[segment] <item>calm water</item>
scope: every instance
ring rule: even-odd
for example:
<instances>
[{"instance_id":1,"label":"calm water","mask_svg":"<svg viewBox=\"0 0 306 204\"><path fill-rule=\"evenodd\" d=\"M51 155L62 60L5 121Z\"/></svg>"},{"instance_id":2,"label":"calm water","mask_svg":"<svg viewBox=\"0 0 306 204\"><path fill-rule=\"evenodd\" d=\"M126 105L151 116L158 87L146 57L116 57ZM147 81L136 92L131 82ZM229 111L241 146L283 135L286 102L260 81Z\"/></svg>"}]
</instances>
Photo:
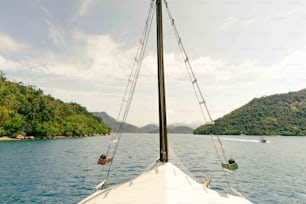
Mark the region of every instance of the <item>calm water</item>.
<instances>
[{"instance_id":1,"label":"calm water","mask_svg":"<svg viewBox=\"0 0 306 204\"><path fill-rule=\"evenodd\" d=\"M0 142L0 203L76 203L94 191L94 187L103 177L101 167L96 164L98 156L104 152L110 137L94 137L92 138L7 142ZM228 157L234 158L239 164L240 168L231 180L234 187L244 194L254 203L306 203L306 137L268 137L269 143L265 144L257 142L257 137L225 136L223 141ZM227 192L227 187L224 183L224 178L215 154L210 138L204 136L188 135L170 135L171 150L175 150L175 153L170 153L171 161L185 170L189 170L196 179L201 180L208 175L212 178L211 187L223 192ZM153 134L126 134L121 141L111 178L112 184L124 181L141 173L158 155L158 136Z\"/></svg>"}]
</instances>

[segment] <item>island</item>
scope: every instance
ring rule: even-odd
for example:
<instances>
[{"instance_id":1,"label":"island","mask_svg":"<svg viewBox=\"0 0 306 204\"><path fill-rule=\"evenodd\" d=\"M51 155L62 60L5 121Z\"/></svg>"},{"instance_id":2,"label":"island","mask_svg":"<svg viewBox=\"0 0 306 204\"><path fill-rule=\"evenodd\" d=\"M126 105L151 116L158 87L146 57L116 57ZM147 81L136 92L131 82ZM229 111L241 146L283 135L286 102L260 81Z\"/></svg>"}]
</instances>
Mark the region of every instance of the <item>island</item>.
<instances>
[{"instance_id":1,"label":"island","mask_svg":"<svg viewBox=\"0 0 306 204\"><path fill-rule=\"evenodd\" d=\"M194 130L194 134L207 134L230 135L271 135L294 136L306 136L306 89L304 89L299 91L282 94L276 94L269 96L264 96L260 98L255 98L245 105L216 120L214 125L209 124L203 125Z\"/></svg>"},{"instance_id":2,"label":"island","mask_svg":"<svg viewBox=\"0 0 306 204\"><path fill-rule=\"evenodd\" d=\"M0 72L0 140L17 139L55 138L70 137L79 137L97 135L105 135L110 133L111 128L104 123L103 123L102 119L87 111L86 108L76 103L66 103L49 95L45 95L42 90L33 86L26 86L21 83L13 82L7 80L4 73Z\"/></svg>"}]
</instances>

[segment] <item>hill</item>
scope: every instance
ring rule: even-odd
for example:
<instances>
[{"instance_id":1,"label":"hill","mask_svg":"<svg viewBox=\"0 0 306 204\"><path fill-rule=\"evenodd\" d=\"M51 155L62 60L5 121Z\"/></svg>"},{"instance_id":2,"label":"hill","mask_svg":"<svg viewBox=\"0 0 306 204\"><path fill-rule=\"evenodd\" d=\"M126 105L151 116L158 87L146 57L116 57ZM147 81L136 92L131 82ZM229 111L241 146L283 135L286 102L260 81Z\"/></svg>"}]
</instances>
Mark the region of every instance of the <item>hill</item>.
<instances>
[{"instance_id":1,"label":"hill","mask_svg":"<svg viewBox=\"0 0 306 204\"><path fill-rule=\"evenodd\" d=\"M157 125L153 124L150 124L143 126L141 129L142 132L147 133L151 133L156 131L157 133L158 131L157 132L158 128L159 128Z\"/></svg>"},{"instance_id":2,"label":"hill","mask_svg":"<svg viewBox=\"0 0 306 204\"><path fill-rule=\"evenodd\" d=\"M124 132L131 133L157 133L159 132L159 128L157 125L153 124L149 124L144 126L140 128L134 125L127 123L125 123L125 128ZM120 124L120 123L116 121L117 120L110 116L105 112L93 112L94 115L101 118L105 123L105 124L109 125L112 129L115 129L116 126ZM169 125L168 128L168 133L174 133L191 134L193 133L193 129L189 127L182 125L177 126L175 125Z\"/></svg>"},{"instance_id":3,"label":"hill","mask_svg":"<svg viewBox=\"0 0 306 204\"><path fill-rule=\"evenodd\" d=\"M192 134L194 130L195 129L185 126L176 126L170 129L169 130L170 133L175 133L188 134Z\"/></svg>"},{"instance_id":4,"label":"hill","mask_svg":"<svg viewBox=\"0 0 306 204\"><path fill-rule=\"evenodd\" d=\"M191 128L186 126L177 126L169 125L167 128L167 133L183 134L192 134L194 130L194 129ZM155 129L151 129L149 133L158 133L159 131L158 127L157 125Z\"/></svg>"},{"instance_id":5,"label":"hill","mask_svg":"<svg viewBox=\"0 0 306 204\"><path fill-rule=\"evenodd\" d=\"M98 134L107 134L110 132L110 128L103 123L101 119L88 112L85 108L75 103L65 103L48 95L44 95L43 91L32 86L25 86L21 83L9 82L1 71L0 73L0 137L6 136L11 137L15 137L19 135L39 137L66 136L82 136Z\"/></svg>"},{"instance_id":6,"label":"hill","mask_svg":"<svg viewBox=\"0 0 306 204\"><path fill-rule=\"evenodd\" d=\"M94 115L101 118L105 124L106 124L112 128L113 129L114 129L121 123L117 121L117 120L110 116L105 112L93 112ZM125 123L125 132L129 133L132 132L136 133L141 132L143 132L136 126L131 124Z\"/></svg>"},{"instance_id":7,"label":"hill","mask_svg":"<svg viewBox=\"0 0 306 204\"><path fill-rule=\"evenodd\" d=\"M253 99L247 104L235 110L221 118L215 121L215 125L205 125L201 126L194 131L195 134L208 134L231 135L239 135L243 134L248 135L278 135L297 136L306 135L306 89L296 92L291 92L284 94L279 94Z\"/></svg>"}]
</instances>

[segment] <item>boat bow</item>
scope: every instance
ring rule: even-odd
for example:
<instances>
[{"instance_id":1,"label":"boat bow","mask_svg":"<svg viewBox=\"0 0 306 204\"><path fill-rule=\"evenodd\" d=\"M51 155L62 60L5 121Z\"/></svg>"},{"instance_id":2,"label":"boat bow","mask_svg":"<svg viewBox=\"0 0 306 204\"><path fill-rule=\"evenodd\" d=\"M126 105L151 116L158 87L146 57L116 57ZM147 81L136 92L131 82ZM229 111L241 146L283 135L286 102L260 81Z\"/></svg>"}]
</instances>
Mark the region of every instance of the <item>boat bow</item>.
<instances>
[{"instance_id":1,"label":"boat bow","mask_svg":"<svg viewBox=\"0 0 306 204\"><path fill-rule=\"evenodd\" d=\"M202 185L197 182L186 174L173 164L169 162L165 163L157 162L153 167L134 179L122 184L106 189L97 191L89 197L80 202L79 204L95 204L99 203L116 204L123 203L144 204L142 203L151 204L176 204L180 203L189 204L196 204L211 203L220 204L224 203L231 204L247 204L252 203L242 197L224 194L221 194Z\"/></svg>"}]
</instances>

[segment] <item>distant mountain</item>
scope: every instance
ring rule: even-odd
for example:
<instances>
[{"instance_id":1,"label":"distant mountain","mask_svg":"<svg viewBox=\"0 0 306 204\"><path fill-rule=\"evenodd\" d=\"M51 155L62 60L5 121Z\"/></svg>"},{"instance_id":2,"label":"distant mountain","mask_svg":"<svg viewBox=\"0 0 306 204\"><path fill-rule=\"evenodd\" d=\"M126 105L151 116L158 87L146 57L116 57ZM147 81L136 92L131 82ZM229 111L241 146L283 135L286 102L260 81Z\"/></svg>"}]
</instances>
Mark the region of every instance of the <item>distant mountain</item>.
<instances>
[{"instance_id":1,"label":"distant mountain","mask_svg":"<svg viewBox=\"0 0 306 204\"><path fill-rule=\"evenodd\" d=\"M124 131L124 132L128 132L133 133L131 132L137 133L141 133L139 132L146 133L158 133L159 131L159 126L154 124L149 124L144 126L140 128L134 125L126 123L126 127ZM114 118L110 116L105 112L93 112L94 115L98 117L102 118L103 122L109 126L113 129L119 124ZM174 125L169 125L168 128L168 133L175 133L192 134L194 129L191 128L183 125L178 125L180 126Z\"/></svg>"},{"instance_id":2,"label":"distant mountain","mask_svg":"<svg viewBox=\"0 0 306 204\"><path fill-rule=\"evenodd\" d=\"M171 124L172 127L183 126L189 127L190 128L195 129L203 124L203 121L196 121L198 122L186 123L175 123Z\"/></svg>"},{"instance_id":3,"label":"distant mountain","mask_svg":"<svg viewBox=\"0 0 306 204\"><path fill-rule=\"evenodd\" d=\"M157 125L153 124L149 124L141 128L141 131L145 133L151 133L156 131L156 129L157 131L159 127Z\"/></svg>"},{"instance_id":4,"label":"distant mountain","mask_svg":"<svg viewBox=\"0 0 306 204\"><path fill-rule=\"evenodd\" d=\"M184 134L192 134L194 130L194 129L191 128L186 126L177 126L169 125L167 129L167 133L171 133ZM156 129L152 129L149 133L158 133L159 131L158 126L155 127L157 127Z\"/></svg>"},{"instance_id":5,"label":"distant mountain","mask_svg":"<svg viewBox=\"0 0 306 204\"><path fill-rule=\"evenodd\" d=\"M167 132L171 133L175 133L188 134L192 134L194 130L195 129L185 126L176 126L173 128L169 129L169 131Z\"/></svg>"},{"instance_id":6,"label":"distant mountain","mask_svg":"<svg viewBox=\"0 0 306 204\"><path fill-rule=\"evenodd\" d=\"M296 92L291 92L284 94L279 94L253 99L247 104L235 110L221 118L215 121L215 125L205 125L201 126L194 131L195 134L207 134L230 135L239 135L243 134L248 135L286 135L291 136L306 135L306 89Z\"/></svg>"},{"instance_id":7,"label":"distant mountain","mask_svg":"<svg viewBox=\"0 0 306 204\"><path fill-rule=\"evenodd\" d=\"M98 117L102 118L103 122L112 128L113 131L116 127L116 126L120 124L117 120L110 116L105 112L93 112L94 115ZM142 130L136 126L131 124L125 123L125 127L124 132L128 132L126 133L133 132L135 133L142 132Z\"/></svg>"}]
</instances>

